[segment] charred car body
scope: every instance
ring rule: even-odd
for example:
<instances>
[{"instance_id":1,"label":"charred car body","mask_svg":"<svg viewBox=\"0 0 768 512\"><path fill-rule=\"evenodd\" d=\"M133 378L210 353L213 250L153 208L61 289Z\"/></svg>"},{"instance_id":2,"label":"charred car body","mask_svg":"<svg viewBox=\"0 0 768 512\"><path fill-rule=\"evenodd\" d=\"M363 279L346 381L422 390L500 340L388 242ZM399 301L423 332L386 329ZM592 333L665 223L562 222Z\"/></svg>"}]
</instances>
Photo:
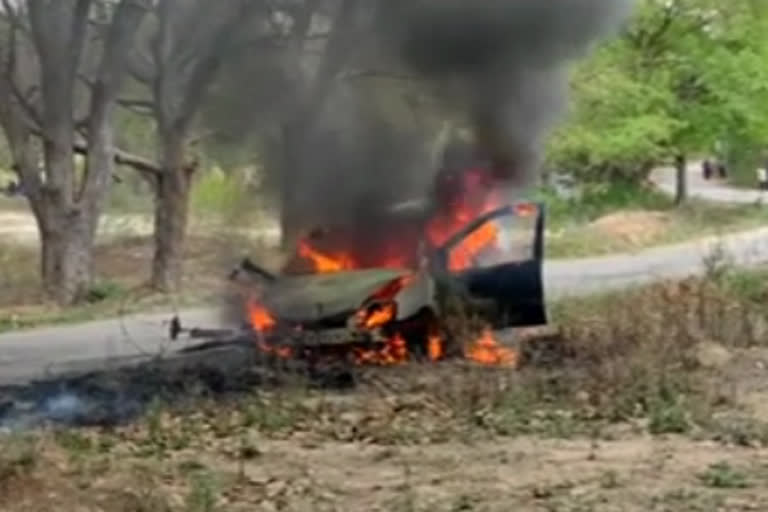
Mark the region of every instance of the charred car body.
<instances>
[{"instance_id":1,"label":"charred car body","mask_svg":"<svg viewBox=\"0 0 768 512\"><path fill-rule=\"evenodd\" d=\"M487 212L466 225L438 247L421 247L415 257L420 263L414 267L342 268L317 272L294 271L295 264L288 263L285 273L271 274L249 260L244 260L232 274L233 279L241 282L244 294L237 300L246 309L244 327L267 351L288 356L340 345L360 346L360 356L377 344L385 348L383 358L403 358L390 352L400 350L436 359L445 355L445 341L452 333L444 328L446 316L452 314L451 304L458 304L470 315L481 320L494 329L543 325L547 323L542 278L544 212L542 205L533 203L513 203ZM433 344L436 336L444 342L438 348ZM177 323L174 336L182 332Z\"/></svg>"},{"instance_id":2,"label":"charred car body","mask_svg":"<svg viewBox=\"0 0 768 512\"><path fill-rule=\"evenodd\" d=\"M405 354L422 354L436 359L446 355L446 347L456 345L444 342L453 334L445 326L457 307L494 330L547 324L542 277L545 210L542 204L530 202L503 202L489 177L488 166L462 164L461 168L445 166L438 176L430 200L408 202L381 212L378 219L368 219L364 226L359 223L316 229L298 241L295 253L277 274L270 273L246 258L230 276L239 283L243 296L235 301L245 309L244 327L265 351L286 355L306 354L309 346L357 345L361 360L369 357L366 347L380 345L384 349L371 358L402 359ZM172 334L176 337L182 330L176 321Z\"/></svg>"}]
</instances>

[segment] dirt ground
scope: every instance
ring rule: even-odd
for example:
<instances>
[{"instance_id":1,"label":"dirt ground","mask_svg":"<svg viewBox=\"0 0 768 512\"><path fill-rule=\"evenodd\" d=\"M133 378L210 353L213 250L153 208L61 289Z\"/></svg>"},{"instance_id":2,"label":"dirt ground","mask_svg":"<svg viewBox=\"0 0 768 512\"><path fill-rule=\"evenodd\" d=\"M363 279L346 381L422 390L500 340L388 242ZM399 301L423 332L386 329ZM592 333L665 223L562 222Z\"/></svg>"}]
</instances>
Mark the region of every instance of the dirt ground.
<instances>
[{"instance_id":1,"label":"dirt ground","mask_svg":"<svg viewBox=\"0 0 768 512\"><path fill-rule=\"evenodd\" d=\"M641 211L626 211L603 216L591 223L590 227L607 236L622 239L628 243L636 246L649 243L659 236L667 227L672 220L670 215L665 212Z\"/></svg>"},{"instance_id":2,"label":"dirt ground","mask_svg":"<svg viewBox=\"0 0 768 512\"><path fill-rule=\"evenodd\" d=\"M49 469L8 480L3 501L3 511L74 510L134 511L188 510L397 511L517 510L534 511L764 511L768 505L766 450L724 446L714 442L697 442L682 438L650 439L641 437L614 441L556 440L523 437L467 444L445 443L421 447L403 446L394 448L358 443L259 440L255 460L243 463L218 455L188 451L175 453L174 459L160 462L130 459L115 462L72 460L72 454L63 453L58 460L49 453L44 457Z\"/></svg>"},{"instance_id":3,"label":"dirt ground","mask_svg":"<svg viewBox=\"0 0 768 512\"><path fill-rule=\"evenodd\" d=\"M768 506L768 492L759 488L768 483L768 469L765 465L765 451L728 448L711 443L693 442L683 439L653 440L640 438L601 442L520 438L467 445L450 443L424 447L404 447L395 449L353 444L325 443L313 448L301 447L289 442L271 443L263 446L260 464L246 464L245 475L250 484L263 485L268 495L281 489L286 495L306 493L310 495L305 510L312 510L313 490L325 489L315 499L342 506L341 510L485 510L492 511L525 510L537 511L562 510L682 510L698 502L713 507L722 502L733 510L747 504L757 510ZM748 473L752 484L759 489L719 492L709 490L696 475L715 464L732 466Z\"/></svg>"},{"instance_id":4,"label":"dirt ground","mask_svg":"<svg viewBox=\"0 0 768 512\"><path fill-rule=\"evenodd\" d=\"M728 419L715 428L695 428L683 434L651 434L647 419L616 422L594 421L570 415L552 416L544 406L519 410L527 427L490 428L494 414L511 414L513 409L491 409L493 401L488 401L498 374L477 369L464 374L453 366L414 366L397 370L370 371L363 387L347 393L329 390L264 392L238 403L204 403L185 415L158 408L136 423L116 428L38 431L7 438L0 457L0 511L27 512L44 510L125 512L284 511L401 511L662 512L755 511L768 510L768 446L764 421L768 396L765 383L768 349L733 351L716 371L727 378L734 400L713 415ZM509 397L519 404L519 390L509 388Z\"/></svg>"},{"instance_id":5,"label":"dirt ground","mask_svg":"<svg viewBox=\"0 0 768 512\"><path fill-rule=\"evenodd\" d=\"M204 461L193 453L178 453L178 461L163 464L168 479L186 466L203 467L219 477L210 477L211 497L160 483L160 475L150 478L143 489L135 482L124 488L117 472L86 481L73 477L80 489L71 489L71 496L60 494L57 478L27 484L28 489L9 490L13 501L4 505L9 512L32 510L164 510L165 504L182 510L337 511L510 511L720 511L765 510L768 505L766 451L726 447L710 442L695 442L679 438L653 440L640 438L601 442L521 438L468 445L449 443L420 447L384 447L355 443L322 443L302 445L295 441L268 441L259 443L257 460L243 464L219 460ZM220 494L214 490L227 480L231 483ZM70 472L71 464L62 460L60 464ZM80 500L84 509L76 508L72 500ZM140 471L140 463L126 473ZM138 497L142 506L130 503ZM153 505L150 496L163 505Z\"/></svg>"}]
</instances>

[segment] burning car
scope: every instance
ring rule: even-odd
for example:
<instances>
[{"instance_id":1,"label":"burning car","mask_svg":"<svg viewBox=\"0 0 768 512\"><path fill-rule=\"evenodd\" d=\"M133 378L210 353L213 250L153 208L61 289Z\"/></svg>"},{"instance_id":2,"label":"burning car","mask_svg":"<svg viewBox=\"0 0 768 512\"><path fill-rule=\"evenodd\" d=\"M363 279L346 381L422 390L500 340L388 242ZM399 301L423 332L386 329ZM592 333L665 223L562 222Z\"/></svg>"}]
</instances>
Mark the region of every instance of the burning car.
<instances>
[{"instance_id":1,"label":"burning car","mask_svg":"<svg viewBox=\"0 0 768 512\"><path fill-rule=\"evenodd\" d=\"M415 358L435 360L452 355L449 348L461 345L450 342L453 335L445 326L451 301L486 326L473 342L464 345L464 355L483 363L516 365L515 353L495 342L493 331L514 327L545 325L547 320L544 303L542 277L544 211L541 203L517 202L490 209L455 230L446 230L433 216L419 225L410 216L401 227L416 225L425 236L397 258L373 244L381 263L372 262L370 245L357 251L341 243L347 233L341 228L316 232L299 242L295 256L279 274L272 274L247 259L232 273L233 279L244 282L242 303L245 309L245 328L262 351L281 357L314 356L324 353L341 351L352 355L357 363L392 364Z\"/></svg>"},{"instance_id":2,"label":"burning car","mask_svg":"<svg viewBox=\"0 0 768 512\"><path fill-rule=\"evenodd\" d=\"M464 356L484 363L516 365L516 354L496 341L493 333L517 327L541 326L547 323L542 284L544 208L539 202L506 202L494 178L495 168L472 153L460 158L449 154L435 180L432 192L427 200L402 202L339 225L312 229L297 241L294 253L277 273L272 273L247 259L232 273L232 279L240 283L241 297L236 301L244 311L244 333L263 352L286 358L315 357L330 352L353 356L360 363L391 364L417 358L436 360L462 352ZM471 341L457 340L459 335L449 325L458 313L482 327ZM183 331L177 321L172 326L173 337Z\"/></svg>"}]
</instances>

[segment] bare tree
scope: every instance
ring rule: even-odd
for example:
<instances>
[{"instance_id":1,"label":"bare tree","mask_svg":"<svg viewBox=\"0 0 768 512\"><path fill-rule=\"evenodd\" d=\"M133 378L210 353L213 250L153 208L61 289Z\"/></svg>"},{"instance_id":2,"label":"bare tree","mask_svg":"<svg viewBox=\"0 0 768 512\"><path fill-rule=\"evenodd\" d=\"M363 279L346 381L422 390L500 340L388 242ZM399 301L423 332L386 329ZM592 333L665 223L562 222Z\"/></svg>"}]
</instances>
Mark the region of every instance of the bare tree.
<instances>
[{"instance_id":1,"label":"bare tree","mask_svg":"<svg viewBox=\"0 0 768 512\"><path fill-rule=\"evenodd\" d=\"M157 289L167 291L179 289L193 180L199 164L193 150L198 139L199 115L209 95L218 83L223 69L237 59L278 59L294 82L301 83L302 92L280 121L279 137L281 176L290 181L290 170L299 167L296 154L322 106L354 43L353 22L368 2L353 0L233 0L218 2L203 0L158 0L153 15L147 18L141 40L131 58L132 77L147 87L147 97L119 100L123 106L152 116L157 132L157 165L137 166L152 184L155 192L155 245L151 283ZM250 76L246 80L271 81L269 76ZM241 88L238 93L249 96L249 85ZM293 201L289 194L283 202Z\"/></svg>"},{"instance_id":2,"label":"bare tree","mask_svg":"<svg viewBox=\"0 0 768 512\"><path fill-rule=\"evenodd\" d=\"M152 184L155 194L154 237L155 247L152 269L151 284L159 290L170 291L177 289L180 283L193 177L198 167L198 160L190 149L195 141L195 122L209 90L215 81L222 63L243 38L256 14L266 12L269 3L262 0L230 0L218 2L207 0L159 0L151 20L153 24L152 34L144 40L150 43L132 54L132 77L149 87L150 101L122 101L128 107L146 106L153 117L157 131L157 165L141 168Z\"/></svg>"},{"instance_id":3,"label":"bare tree","mask_svg":"<svg viewBox=\"0 0 768 512\"><path fill-rule=\"evenodd\" d=\"M6 33L3 68L0 74L0 122L10 144L16 171L28 198L38 225L42 249L41 270L44 287L50 297L63 305L82 299L88 288L92 277L91 253L98 223L108 195L116 154L113 144L112 118L135 33L149 7L143 0L124 0L100 3L95 0L29 0L25 2L3 0L3 29ZM77 170L74 157L77 152L86 154L84 170ZM39 162L36 141L42 142L42 167Z\"/></svg>"},{"instance_id":4,"label":"bare tree","mask_svg":"<svg viewBox=\"0 0 768 512\"><path fill-rule=\"evenodd\" d=\"M313 131L330 95L355 55L360 54L360 46L364 40L361 21L375 3L362 0L307 0L287 4L282 12L291 20L284 42L285 60L293 81L297 83L295 101L282 118L277 136L273 140L273 148L278 154L278 160L273 163L279 167L281 213L280 218L284 244L291 245L301 219L294 217L295 209L290 207L298 200L293 196L297 188L290 186L307 163L301 160L307 157L303 153L309 134Z\"/></svg>"},{"instance_id":5,"label":"bare tree","mask_svg":"<svg viewBox=\"0 0 768 512\"><path fill-rule=\"evenodd\" d=\"M275 197L280 207L280 219L284 245L291 246L309 216L303 207L309 174L314 178L323 174L321 161L332 167L331 158L319 158L318 151L322 151L324 137L346 122L349 128L354 109L352 97L361 100L362 81L386 76L389 81L395 74L377 53L375 33L372 29L380 2L376 0L273 0L270 4L273 29L271 35L273 44L266 46L266 52L251 52L228 62L223 86L217 90L209 112L209 122L229 133L232 140L243 140L248 134L258 134L267 159L267 179L272 188L279 191Z\"/></svg>"}]
</instances>

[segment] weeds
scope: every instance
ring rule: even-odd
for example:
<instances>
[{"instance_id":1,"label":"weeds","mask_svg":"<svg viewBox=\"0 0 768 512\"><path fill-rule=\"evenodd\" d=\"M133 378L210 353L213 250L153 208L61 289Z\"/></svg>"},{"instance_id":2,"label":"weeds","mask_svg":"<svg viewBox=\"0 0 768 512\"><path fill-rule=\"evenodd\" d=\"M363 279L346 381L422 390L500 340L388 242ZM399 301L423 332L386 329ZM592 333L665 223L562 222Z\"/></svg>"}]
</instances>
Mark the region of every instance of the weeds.
<instances>
[{"instance_id":1,"label":"weeds","mask_svg":"<svg viewBox=\"0 0 768 512\"><path fill-rule=\"evenodd\" d=\"M746 447L763 446L768 445L768 424L762 421L747 416L730 414L711 420L707 426L707 430L712 433L712 439L728 444Z\"/></svg>"},{"instance_id":2,"label":"weeds","mask_svg":"<svg viewBox=\"0 0 768 512\"><path fill-rule=\"evenodd\" d=\"M213 512L217 509L218 499L218 485L214 478L210 473L204 472L197 472L192 475L190 486L190 492L186 500L186 507L189 512Z\"/></svg>"},{"instance_id":3,"label":"weeds","mask_svg":"<svg viewBox=\"0 0 768 512\"><path fill-rule=\"evenodd\" d=\"M37 467L39 460L39 450L37 440L30 436L14 436L4 442L4 446L0 452L0 489L9 484L14 479L29 474Z\"/></svg>"},{"instance_id":4,"label":"weeds","mask_svg":"<svg viewBox=\"0 0 768 512\"><path fill-rule=\"evenodd\" d=\"M747 476L744 472L733 467L726 462L720 462L711 465L703 472L697 475L700 481L706 486L719 489L741 489L750 487L751 485Z\"/></svg>"},{"instance_id":5,"label":"weeds","mask_svg":"<svg viewBox=\"0 0 768 512\"><path fill-rule=\"evenodd\" d=\"M649 412L649 422L648 429L653 434L683 434L689 432L692 426L690 415L682 399L675 400L671 400L661 397L650 404Z\"/></svg>"},{"instance_id":6,"label":"weeds","mask_svg":"<svg viewBox=\"0 0 768 512\"><path fill-rule=\"evenodd\" d=\"M282 394L271 399L265 395L255 395L249 399L242 401L241 405L242 423L244 427L255 427L259 430L268 433L275 433L292 427L298 422L301 415L299 410L296 407L298 400L291 400L289 396ZM289 398L282 403L284 398Z\"/></svg>"},{"instance_id":7,"label":"weeds","mask_svg":"<svg viewBox=\"0 0 768 512\"><path fill-rule=\"evenodd\" d=\"M173 512L173 508L169 502L168 498L158 490L157 484L151 480L147 471L143 474L139 474L135 476L136 484L133 488L125 489L113 494L109 499L114 504L109 504L104 510L115 510L119 512Z\"/></svg>"}]
</instances>

